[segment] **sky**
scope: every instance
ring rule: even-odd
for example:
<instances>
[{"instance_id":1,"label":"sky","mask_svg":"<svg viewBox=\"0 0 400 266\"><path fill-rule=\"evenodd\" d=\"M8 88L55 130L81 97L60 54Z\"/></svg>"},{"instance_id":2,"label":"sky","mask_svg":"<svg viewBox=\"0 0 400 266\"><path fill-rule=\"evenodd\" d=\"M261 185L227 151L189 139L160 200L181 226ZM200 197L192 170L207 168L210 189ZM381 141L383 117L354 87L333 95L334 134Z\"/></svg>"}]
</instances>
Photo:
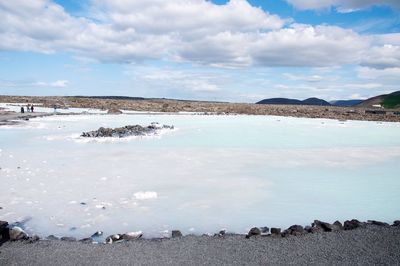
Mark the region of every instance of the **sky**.
<instances>
[{"instance_id":1,"label":"sky","mask_svg":"<svg viewBox=\"0 0 400 266\"><path fill-rule=\"evenodd\" d=\"M109 95L240 102L256 102L265 98L282 97L302 99L316 96L327 100L348 99L360 99L400 90L400 0L274 0L101 0L0 0L0 95Z\"/></svg>"}]
</instances>

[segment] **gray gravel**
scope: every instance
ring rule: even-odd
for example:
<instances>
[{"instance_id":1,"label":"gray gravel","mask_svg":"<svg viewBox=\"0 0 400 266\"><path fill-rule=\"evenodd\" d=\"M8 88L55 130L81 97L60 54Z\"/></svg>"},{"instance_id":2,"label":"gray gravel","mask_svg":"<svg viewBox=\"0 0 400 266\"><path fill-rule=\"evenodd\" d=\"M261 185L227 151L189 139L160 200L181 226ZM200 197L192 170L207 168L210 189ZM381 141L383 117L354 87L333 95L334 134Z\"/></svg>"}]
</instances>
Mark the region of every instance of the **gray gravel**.
<instances>
[{"instance_id":1,"label":"gray gravel","mask_svg":"<svg viewBox=\"0 0 400 266\"><path fill-rule=\"evenodd\" d=\"M0 126L3 125L13 125L18 124L18 120L25 120L37 117L40 117L54 115L51 113L42 113L38 112L30 113L20 113L4 111L0 110Z\"/></svg>"},{"instance_id":2,"label":"gray gravel","mask_svg":"<svg viewBox=\"0 0 400 266\"><path fill-rule=\"evenodd\" d=\"M400 227L382 227L370 225L366 228L344 231L303 235L296 237L292 236L285 238L259 237L247 239L242 235L228 235L224 237L194 236L188 236L181 238L158 240L139 240L106 245L100 244L85 244L77 242L53 241L41 241L33 243L21 242L6 242L0 248L0 265L124 265L282 265L400 265Z\"/></svg>"}]
</instances>

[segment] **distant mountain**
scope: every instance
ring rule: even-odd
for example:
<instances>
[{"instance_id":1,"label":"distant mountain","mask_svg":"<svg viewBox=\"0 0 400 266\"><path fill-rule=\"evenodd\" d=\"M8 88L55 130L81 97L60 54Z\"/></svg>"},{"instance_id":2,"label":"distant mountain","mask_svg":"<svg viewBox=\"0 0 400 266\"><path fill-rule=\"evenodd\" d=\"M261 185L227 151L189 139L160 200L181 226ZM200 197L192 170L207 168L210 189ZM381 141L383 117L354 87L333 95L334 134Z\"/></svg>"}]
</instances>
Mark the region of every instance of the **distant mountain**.
<instances>
[{"instance_id":1,"label":"distant mountain","mask_svg":"<svg viewBox=\"0 0 400 266\"><path fill-rule=\"evenodd\" d=\"M368 99L364 101L357 105L357 107L364 107L368 108L369 107L373 107L377 105L379 105L385 108L396 108L400 107L400 91L396 91L394 92L389 94L379 95Z\"/></svg>"},{"instance_id":2,"label":"distant mountain","mask_svg":"<svg viewBox=\"0 0 400 266\"><path fill-rule=\"evenodd\" d=\"M322 99L317 98L313 97L314 98L309 98L302 101L303 104L306 105L312 105L324 106L328 106L332 105L328 102Z\"/></svg>"},{"instance_id":3,"label":"distant mountain","mask_svg":"<svg viewBox=\"0 0 400 266\"><path fill-rule=\"evenodd\" d=\"M354 99L356 100L341 100L331 101L330 104L335 106L344 107L349 107L354 106L358 104L359 104L365 100L358 99Z\"/></svg>"},{"instance_id":4,"label":"distant mountain","mask_svg":"<svg viewBox=\"0 0 400 266\"><path fill-rule=\"evenodd\" d=\"M269 99L265 99L258 102L255 104L272 104L293 105L301 105L302 103L302 101L296 99L280 98L271 98Z\"/></svg>"},{"instance_id":5,"label":"distant mountain","mask_svg":"<svg viewBox=\"0 0 400 266\"><path fill-rule=\"evenodd\" d=\"M269 99L265 99L258 102L255 104L266 104L285 105L312 105L325 106L329 106L332 105L324 100L317 98L309 98L302 101L301 100L284 98L271 98Z\"/></svg>"}]
</instances>

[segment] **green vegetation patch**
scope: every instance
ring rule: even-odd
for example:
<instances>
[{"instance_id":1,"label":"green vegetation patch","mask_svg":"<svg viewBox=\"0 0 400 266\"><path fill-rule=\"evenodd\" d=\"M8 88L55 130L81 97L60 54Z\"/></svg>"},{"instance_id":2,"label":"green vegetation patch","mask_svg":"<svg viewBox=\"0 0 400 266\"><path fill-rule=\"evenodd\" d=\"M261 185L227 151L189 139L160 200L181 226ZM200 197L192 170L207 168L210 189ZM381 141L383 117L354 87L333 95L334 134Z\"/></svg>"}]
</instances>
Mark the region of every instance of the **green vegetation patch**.
<instances>
[{"instance_id":1,"label":"green vegetation patch","mask_svg":"<svg viewBox=\"0 0 400 266\"><path fill-rule=\"evenodd\" d=\"M385 97L382 104L384 108L393 108L400 107L400 96L399 94L397 95L389 95Z\"/></svg>"}]
</instances>

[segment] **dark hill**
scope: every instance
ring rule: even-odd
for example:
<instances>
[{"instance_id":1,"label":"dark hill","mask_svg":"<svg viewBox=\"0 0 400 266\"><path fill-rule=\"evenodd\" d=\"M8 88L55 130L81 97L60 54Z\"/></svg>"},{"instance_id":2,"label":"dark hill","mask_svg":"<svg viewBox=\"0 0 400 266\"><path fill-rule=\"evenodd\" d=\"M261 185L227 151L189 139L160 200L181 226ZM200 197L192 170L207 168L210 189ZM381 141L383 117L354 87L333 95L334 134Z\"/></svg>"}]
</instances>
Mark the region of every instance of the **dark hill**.
<instances>
[{"instance_id":1,"label":"dark hill","mask_svg":"<svg viewBox=\"0 0 400 266\"><path fill-rule=\"evenodd\" d=\"M364 107L368 108L369 107L373 107L373 105L380 105L384 107L385 108L396 108L400 107L400 91L395 91L395 92L388 94L379 95L374 97L372 97L364 101L357 105L359 107Z\"/></svg>"},{"instance_id":2,"label":"dark hill","mask_svg":"<svg viewBox=\"0 0 400 266\"><path fill-rule=\"evenodd\" d=\"M255 104L276 104L281 105L279 104L286 105L284 104L291 105L301 105L302 103L302 101L296 99L280 98L271 98L269 99L265 99L258 102Z\"/></svg>"},{"instance_id":3,"label":"dark hill","mask_svg":"<svg viewBox=\"0 0 400 266\"><path fill-rule=\"evenodd\" d=\"M359 104L365 100L358 99L354 99L356 100L339 100L330 102L332 105L342 107L349 107L354 106L358 104Z\"/></svg>"},{"instance_id":4,"label":"dark hill","mask_svg":"<svg viewBox=\"0 0 400 266\"><path fill-rule=\"evenodd\" d=\"M306 105L314 105L324 106L328 106L332 105L328 102L322 99L317 98L313 97L314 98L309 98L302 101L303 104Z\"/></svg>"},{"instance_id":5,"label":"dark hill","mask_svg":"<svg viewBox=\"0 0 400 266\"><path fill-rule=\"evenodd\" d=\"M285 105L311 105L326 106L330 106L330 103L329 103L324 100L317 98L309 98L305 100L301 101L302 100L283 98L272 98L268 99L265 99L258 102L255 104L266 104Z\"/></svg>"}]
</instances>

